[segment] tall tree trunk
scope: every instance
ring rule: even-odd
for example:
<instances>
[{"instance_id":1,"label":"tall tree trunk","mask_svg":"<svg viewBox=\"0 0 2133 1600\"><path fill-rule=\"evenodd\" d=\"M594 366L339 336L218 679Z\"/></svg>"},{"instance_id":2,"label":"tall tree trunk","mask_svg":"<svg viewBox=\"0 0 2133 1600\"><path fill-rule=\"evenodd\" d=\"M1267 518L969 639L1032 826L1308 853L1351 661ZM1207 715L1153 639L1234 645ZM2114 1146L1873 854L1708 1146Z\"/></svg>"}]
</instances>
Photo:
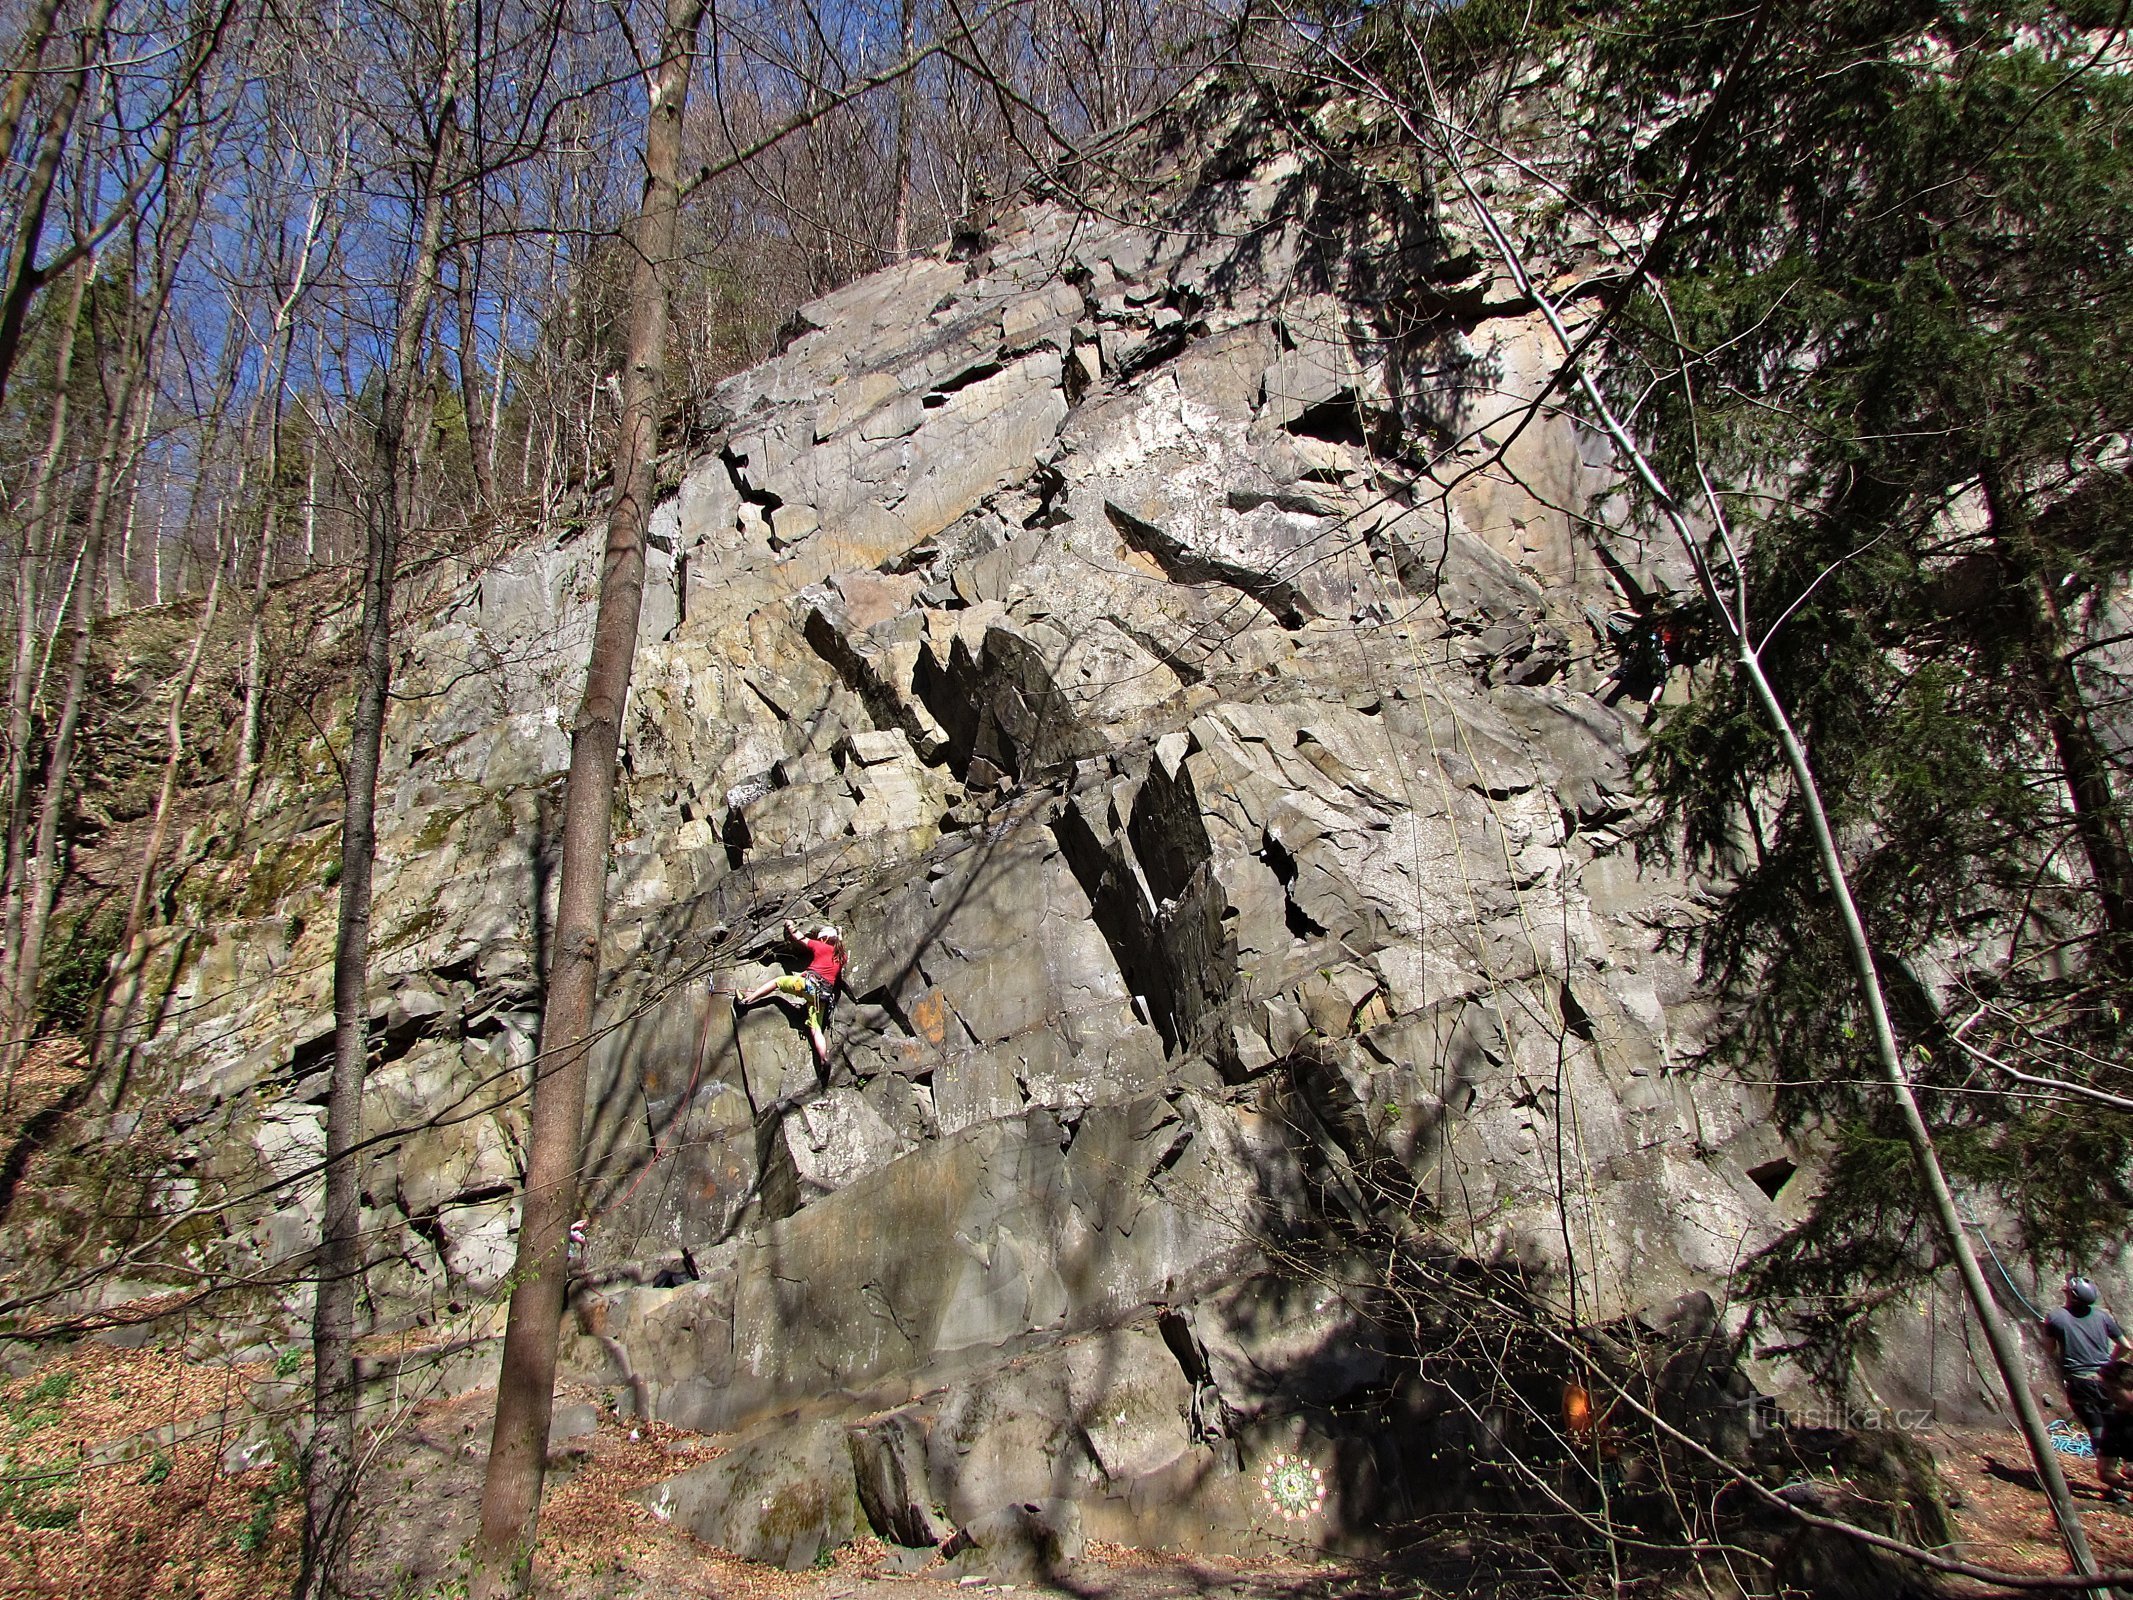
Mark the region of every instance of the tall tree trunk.
<instances>
[{"instance_id":1,"label":"tall tree trunk","mask_svg":"<svg viewBox=\"0 0 2133 1600\"><path fill-rule=\"evenodd\" d=\"M235 772L231 791L241 809L249 799L256 775L263 693L263 634L277 506L273 481L277 475L271 449L268 470L269 486L263 512L261 539L250 601L244 671L243 694Z\"/></svg>"},{"instance_id":2,"label":"tall tree trunk","mask_svg":"<svg viewBox=\"0 0 2133 1600\"><path fill-rule=\"evenodd\" d=\"M566 1295L568 1234L579 1192L588 1043L598 974L621 724L636 647L645 569L645 543L664 390L669 308L667 269L677 234L682 124L704 0L668 0L659 66L648 106L645 139L646 180L636 229L630 344L613 467L609 526L585 691L573 732L563 827L559 902L532 1102L529 1156L497 1404L471 1579L472 1600L522 1595L529 1587L545 1467L560 1326Z\"/></svg>"},{"instance_id":3,"label":"tall tree trunk","mask_svg":"<svg viewBox=\"0 0 2133 1600\"><path fill-rule=\"evenodd\" d=\"M367 532L356 690L345 776L339 911L334 969L334 1058L326 1115L321 1241L315 1269L313 1434L309 1452L302 1562L295 1593L306 1600L325 1600L349 1591L348 1516L354 1493L355 1427L354 1315L361 1264L359 1164L355 1158L367 1053L367 978L374 857L376 785L389 687L391 607L410 473L407 435L421 368L421 341L434 299L444 207L444 180L455 144L457 44L448 40L446 78L424 189L415 259L398 313L375 438L373 494Z\"/></svg>"},{"instance_id":4,"label":"tall tree trunk","mask_svg":"<svg viewBox=\"0 0 2133 1600\"><path fill-rule=\"evenodd\" d=\"M484 515L493 514L496 504L492 441L479 364L477 302L480 286L479 244L470 247L471 261L462 260L457 288L458 341L457 370L479 512Z\"/></svg>"},{"instance_id":5,"label":"tall tree trunk","mask_svg":"<svg viewBox=\"0 0 2133 1600\"><path fill-rule=\"evenodd\" d=\"M156 871L167 832L185 749L183 721L205 648L217 614L224 567L221 544L218 538L216 563L192 644L174 689L167 729L166 758L148 839L143 847L120 944L121 951L129 951L144 927Z\"/></svg>"},{"instance_id":6,"label":"tall tree trunk","mask_svg":"<svg viewBox=\"0 0 2133 1600\"><path fill-rule=\"evenodd\" d=\"M66 444L73 356L86 289L93 272L86 261L77 267L57 350L53 376L54 396L46 441L39 460L22 524L17 559L15 652L10 669L7 753L4 927L0 932L7 954L6 972L13 973L21 936L26 865L23 858L28 797L28 759L33 730L32 686L40 624L37 576L54 478ZM0 1018L14 1018L20 1009L10 981L0 995Z\"/></svg>"},{"instance_id":7,"label":"tall tree trunk","mask_svg":"<svg viewBox=\"0 0 2133 1600\"><path fill-rule=\"evenodd\" d=\"M2026 646L2034 679L2073 810L2074 829L2094 882L2109 937L2108 960L2119 973L2133 971L2133 848L2129 848L2122 812L2112 787L2109 763L2091 720L2088 704L2068 655L2069 634L2046 563L2039 559L2034 532L2017 486L2009 483L2000 464L1990 461L1980 470L1994 542L2021 578L2029 617Z\"/></svg>"},{"instance_id":8,"label":"tall tree trunk","mask_svg":"<svg viewBox=\"0 0 2133 1600\"><path fill-rule=\"evenodd\" d=\"M167 485L166 494L158 499L156 522L152 535L153 579L152 603L159 606L163 603L165 590L163 574L163 549L167 495Z\"/></svg>"},{"instance_id":9,"label":"tall tree trunk","mask_svg":"<svg viewBox=\"0 0 2133 1600\"><path fill-rule=\"evenodd\" d=\"M139 474L154 416L153 404L139 407L139 418L124 468L127 484L125 499L126 508L116 560L106 580L106 612L112 616L132 605L132 564L133 538L139 510Z\"/></svg>"},{"instance_id":10,"label":"tall tree trunk","mask_svg":"<svg viewBox=\"0 0 2133 1600\"><path fill-rule=\"evenodd\" d=\"M898 261L907 257L910 247L910 218L913 187L912 159L915 86L915 74L907 74L898 81L895 159L895 180L897 186L892 233L892 251ZM915 49L917 0L901 0L901 56L908 61Z\"/></svg>"},{"instance_id":11,"label":"tall tree trunk","mask_svg":"<svg viewBox=\"0 0 2133 1600\"><path fill-rule=\"evenodd\" d=\"M307 573L315 569L316 563L316 532L319 486L317 448L315 433L307 447L307 490L304 519L304 566Z\"/></svg>"},{"instance_id":12,"label":"tall tree trunk","mask_svg":"<svg viewBox=\"0 0 2133 1600\"><path fill-rule=\"evenodd\" d=\"M11 243L4 286L0 286L0 401L5 399L8 381L18 355L29 304L51 269L39 270L36 258L58 171L73 122L93 66L102 49L104 30L115 0L95 0L79 31L78 61L61 75L59 88L47 112L44 130L17 209L16 235Z\"/></svg>"}]
</instances>

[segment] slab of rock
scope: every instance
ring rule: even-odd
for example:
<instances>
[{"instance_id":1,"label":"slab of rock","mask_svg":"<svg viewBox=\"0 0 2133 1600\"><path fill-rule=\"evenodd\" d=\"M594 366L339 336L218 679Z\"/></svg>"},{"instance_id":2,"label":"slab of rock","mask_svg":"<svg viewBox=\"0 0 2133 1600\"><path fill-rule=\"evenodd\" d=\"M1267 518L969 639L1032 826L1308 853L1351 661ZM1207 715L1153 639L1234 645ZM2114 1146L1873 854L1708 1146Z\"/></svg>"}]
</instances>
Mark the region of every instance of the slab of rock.
<instances>
[{"instance_id":1,"label":"slab of rock","mask_svg":"<svg viewBox=\"0 0 2133 1600\"><path fill-rule=\"evenodd\" d=\"M780 1132L806 1199L830 1193L892 1160L906 1144L861 1093L849 1088L838 1088L800 1106L785 1118Z\"/></svg>"},{"instance_id":2,"label":"slab of rock","mask_svg":"<svg viewBox=\"0 0 2133 1600\"><path fill-rule=\"evenodd\" d=\"M1082 1556L1084 1545L1079 1506L1071 1499L1053 1497L1037 1500L1015 1502L992 1509L966 1522L943 1551L951 1571L1019 1582L1048 1583L1060 1577Z\"/></svg>"},{"instance_id":3,"label":"slab of rock","mask_svg":"<svg viewBox=\"0 0 2133 1600\"><path fill-rule=\"evenodd\" d=\"M1098 1468L1113 1485L1121 1485L1163 1469L1190 1452L1193 1387L1162 1337L1145 1329L1129 1329L1076 1342L1066 1355L1070 1404Z\"/></svg>"},{"instance_id":4,"label":"slab of rock","mask_svg":"<svg viewBox=\"0 0 2133 1600\"><path fill-rule=\"evenodd\" d=\"M813 1566L825 1553L851 1541L859 1527L859 1504L845 1428L835 1421L770 1426L738 1440L718 1459L635 1492L633 1498L698 1538L745 1559L768 1562L795 1572Z\"/></svg>"},{"instance_id":5,"label":"slab of rock","mask_svg":"<svg viewBox=\"0 0 2133 1600\"><path fill-rule=\"evenodd\" d=\"M918 1548L937 1546L953 1534L953 1525L933 1502L927 1475L927 1457L931 1415L921 1407L911 1407L866 1420L849 1428L848 1439L858 1495L870 1525L879 1536L893 1544Z\"/></svg>"}]
</instances>

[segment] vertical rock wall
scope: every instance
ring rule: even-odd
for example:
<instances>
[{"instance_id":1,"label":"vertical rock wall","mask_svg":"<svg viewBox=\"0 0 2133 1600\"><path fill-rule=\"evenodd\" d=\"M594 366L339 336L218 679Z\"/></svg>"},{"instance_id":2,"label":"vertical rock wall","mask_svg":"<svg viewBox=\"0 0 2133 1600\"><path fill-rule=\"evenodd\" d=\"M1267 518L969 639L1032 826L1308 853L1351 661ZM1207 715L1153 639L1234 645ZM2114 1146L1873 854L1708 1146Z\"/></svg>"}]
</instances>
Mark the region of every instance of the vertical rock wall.
<instances>
[{"instance_id":1,"label":"vertical rock wall","mask_svg":"<svg viewBox=\"0 0 2133 1600\"><path fill-rule=\"evenodd\" d=\"M1574 425L1532 401L1548 371L1541 328L1462 242L1403 196L1239 118L1247 156L1203 164L1191 140L1151 149L1139 210L1047 201L1003 217L969 260L934 252L803 307L781 355L719 387L719 429L657 514L617 833L575 1370L690 1426L742 1428L838 1397L868 1515L918 1527L1014 1498L1073 1499L1108 1528L1236 1545L1247 1526L1238 1451L1325 1437L1327 1406L1384 1378L1350 1305L1276 1270L1342 1187L1358 1205L1394 1169L1455 1253L1520 1269L1540 1301L1606 1320L1714 1289L1783 1222L1791 1160L1752 1094L1685 1073L1707 1009L1667 942L1702 915L1692 889L1637 861L1629 773L1642 707L1602 702L1607 579L1571 529L1610 481ZM478 1320L507 1270L567 729L591 624L596 539L568 530L470 578L405 636L384 779L376 991L381 1053L366 1107L365 1221L383 1245L365 1301L380 1329ZM330 806L287 795L182 951L149 1062L183 1097L182 1153L200 1179L235 1183L316 1157L329 1035ZM825 1080L791 1016L731 1000L773 970L776 926L794 915L844 923L854 956ZM315 1195L238 1213L200 1251L220 1268L265 1272L303 1248ZM294 1290L231 1322L230 1343L285 1338L307 1311ZM720 1538L743 1542L713 1484L692 1502Z\"/></svg>"}]
</instances>

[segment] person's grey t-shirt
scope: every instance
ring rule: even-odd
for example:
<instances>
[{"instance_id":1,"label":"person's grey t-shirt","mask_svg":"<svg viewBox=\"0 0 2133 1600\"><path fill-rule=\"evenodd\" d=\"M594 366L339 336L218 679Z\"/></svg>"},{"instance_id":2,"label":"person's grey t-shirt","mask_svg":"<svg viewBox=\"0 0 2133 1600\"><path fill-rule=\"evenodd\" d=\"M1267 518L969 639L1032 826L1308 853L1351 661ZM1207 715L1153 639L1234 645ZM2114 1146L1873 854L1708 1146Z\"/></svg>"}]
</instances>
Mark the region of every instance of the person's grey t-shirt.
<instances>
[{"instance_id":1,"label":"person's grey t-shirt","mask_svg":"<svg viewBox=\"0 0 2133 1600\"><path fill-rule=\"evenodd\" d=\"M2100 1371L2109 1361L2115 1343L2123 1337L2119 1326L2109 1313L2099 1308L2091 1308L2081 1316L2062 1306L2046 1317L2046 1324L2060 1340L2062 1369L2069 1376L2090 1376Z\"/></svg>"}]
</instances>

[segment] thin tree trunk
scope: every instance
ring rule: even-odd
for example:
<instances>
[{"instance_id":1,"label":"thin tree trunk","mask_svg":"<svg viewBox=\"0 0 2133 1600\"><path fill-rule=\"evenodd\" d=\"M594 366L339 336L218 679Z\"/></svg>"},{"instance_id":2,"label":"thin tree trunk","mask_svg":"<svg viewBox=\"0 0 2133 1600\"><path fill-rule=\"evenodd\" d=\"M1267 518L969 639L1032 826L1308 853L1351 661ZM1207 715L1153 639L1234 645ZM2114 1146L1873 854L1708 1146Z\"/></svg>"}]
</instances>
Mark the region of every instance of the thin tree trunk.
<instances>
[{"instance_id":1,"label":"thin tree trunk","mask_svg":"<svg viewBox=\"0 0 2133 1600\"><path fill-rule=\"evenodd\" d=\"M669 308L666 269L677 234L682 123L704 0L668 0L659 68L648 106L645 140L646 179L637 226L629 354L613 466L609 527L584 697L574 727L563 826L559 903L532 1103L529 1156L496 1411L471 1578L471 1600L495 1600L528 1592L543 1484L560 1326L566 1296L568 1231L578 1202L588 1043L596 992L621 726L636 646L645 570L645 541L663 400Z\"/></svg>"},{"instance_id":2,"label":"thin tree trunk","mask_svg":"<svg viewBox=\"0 0 2133 1600\"><path fill-rule=\"evenodd\" d=\"M143 848L120 945L121 951L130 951L145 924L155 873L165 839L185 750L183 719L218 608L224 565L219 539L217 558L195 635L175 688L167 728L166 760L148 839Z\"/></svg>"},{"instance_id":3,"label":"thin tree trunk","mask_svg":"<svg viewBox=\"0 0 2133 1600\"><path fill-rule=\"evenodd\" d=\"M486 424L485 452L492 495L496 492L494 488L500 451L500 435L508 352L508 297L512 278L506 273L504 293L499 297L496 357L491 377L489 401Z\"/></svg>"},{"instance_id":4,"label":"thin tree trunk","mask_svg":"<svg viewBox=\"0 0 2133 1600\"><path fill-rule=\"evenodd\" d=\"M477 297L479 292L479 244L471 247L475 261L461 265L457 297L458 335L457 367L460 391L479 512L492 515L496 504L491 437L478 359Z\"/></svg>"},{"instance_id":5,"label":"thin tree trunk","mask_svg":"<svg viewBox=\"0 0 2133 1600\"><path fill-rule=\"evenodd\" d=\"M375 838L375 795L389 685L391 605L409 479L406 437L420 365L420 345L436 287L444 205L443 180L455 146L457 42L447 42L449 65L427 174L415 261L398 315L375 439L374 502L368 522L357 681L345 775L339 914L334 969L335 1017L334 1058L325 1126L324 1193L314 1312L314 1429L309 1453L302 1562L295 1593L307 1600L343 1595L349 1591L348 1514L353 1502L355 1451L354 1315L361 1264L359 1165L352 1152L359 1132L367 1046L367 980Z\"/></svg>"},{"instance_id":6,"label":"thin tree trunk","mask_svg":"<svg viewBox=\"0 0 2133 1600\"><path fill-rule=\"evenodd\" d=\"M51 269L39 270L36 259L57 174L71 127L90 75L90 69L102 49L104 29L115 0L96 0L79 30L78 61L61 75L61 84L46 117L44 131L17 210L17 227L7 265L4 293L0 293L0 401L5 399L8 381L17 357L29 304Z\"/></svg>"},{"instance_id":7,"label":"thin tree trunk","mask_svg":"<svg viewBox=\"0 0 2133 1600\"><path fill-rule=\"evenodd\" d=\"M2133 861L2110 776L2110 765L2090 718L2088 704L2067 653L2068 631L2050 580L2034 555L2030 522L1998 463L1987 463L1980 473L1995 543L2021 575L2030 613L2027 652L2073 810L2075 832L2088 864L2109 933L2108 961L2121 974L2133 969Z\"/></svg>"},{"instance_id":8,"label":"thin tree trunk","mask_svg":"<svg viewBox=\"0 0 2133 1600\"><path fill-rule=\"evenodd\" d=\"M316 525L319 485L318 480L317 445L315 434L307 446L307 492L304 523L304 556L306 573L314 570L316 563Z\"/></svg>"},{"instance_id":9,"label":"thin tree trunk","mask_svg":"<svg viewBox=\"0 0 2133 1600\"><path fill-rule=\"evenodd\" d=\"M0 993L0 1017L13 1018L21 1010L11 982L23 924L25 873L23 856L28 795L28 760L33 728L31 688L40 629L37 572L53 480L66 442L73 355L90 268L85 262L77 268L55 360L53 405L46 443L40 457L23 523L17 558L15 650L9 678L9 718L5 803L7 807L4 939L8 955L4 993Z\"/></svg>"},{"instance_id":10,"label":"thin tree trunk","mask_svg":"<svg viewBox=\"0 0 2133 1600\"><path fill-rule=\"evenodd\" d=\"M892 233L892 251L898 261L907 258L910 246L910 218L913 187L912 161L915 85L915 75L907 74L898 82L895 160L896 197ZM916 0L901 0L901 45L903 58L910 59L915 48Z\"/></svg>"},{"instance_id":11,"label":"thin tree trunk","mask_svg":"<svg viewBox=\"0 0 2133 1600\"><path fill-rule=\"evenodd\" d=\"M139 470L154 416L154 394L151 386L145 393L144 401L138 408L138 418L120 470L120 480L125 486L123 497L126 508L116 560L105 575L105 614L114 615L131 606L130 558L139 502Z\"/></svg>"},{"instance_id":12,"label":"thin tree trunk","mask_svg":"<svg viewBox=\"0 0 2133 1600\"><path fill-rule=\"evenodd\" d=\"M262 677L263 629L276 515L274 452L269 450L269 485L263 511L261 539L248 621L242 705L236 766L232 789L240 807L249 799L257 768L261 709L264 687Z\"/></svg>"}]
</instances>

